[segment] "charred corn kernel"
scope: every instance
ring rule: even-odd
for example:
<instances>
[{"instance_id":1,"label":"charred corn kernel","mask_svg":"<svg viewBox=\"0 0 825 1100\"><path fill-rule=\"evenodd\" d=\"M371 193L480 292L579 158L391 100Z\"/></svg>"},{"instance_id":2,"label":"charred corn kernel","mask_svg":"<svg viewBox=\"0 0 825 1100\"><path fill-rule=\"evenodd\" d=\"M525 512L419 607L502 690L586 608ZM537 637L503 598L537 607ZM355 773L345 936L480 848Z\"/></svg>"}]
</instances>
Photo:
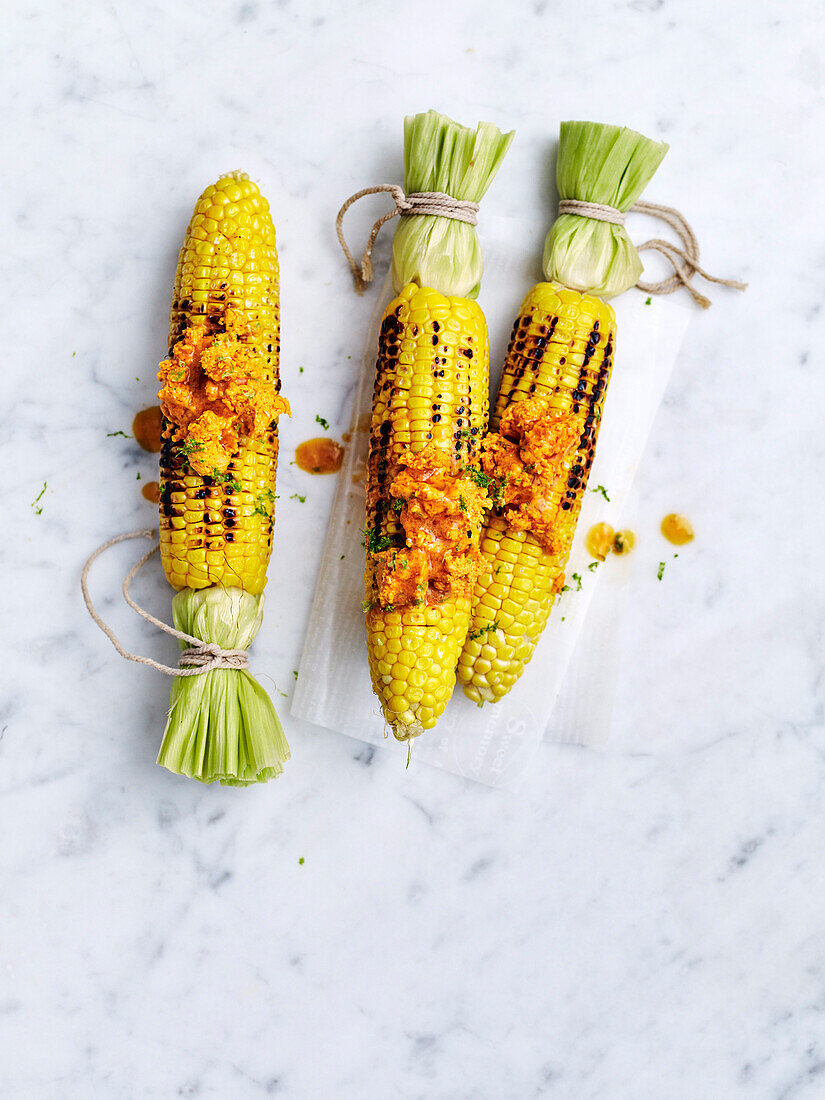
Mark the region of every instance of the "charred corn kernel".
<instances>
[{"instance_id":1,"label":"charred corn kernel","mask_svg":"<svg viewBox=\"0 0 825 1100\"><path fill-rule=\"evenodd\" d=\"M565 460L563 474L556 483L547 505L553 512L554 553L546 552L529 531L510 529L503 517L490 513L480 547L490 567L477 581L468 639L483 635L494 656L484 655L468 641L459 659L457 674L466 694L476 702L497 701L511 689L530 660L564 578L565 569L594 454L605 393L609 381L615 336L615 316L611 307L598 298L546 282L536 285L526 297L513 330L491 426L494 431L509 404L536 396L547 398L550 407L575 416L580 435L574 452Z\"/></svg>"},{"instance_id":2,"label":"charred corn kernel","mask_svg":"<svg viewBox=\"0 0 825 1100\"><path fill-rule=\"evenodd\" d=\"M367 536L382 545L403 546L404 531L392 504L390 488L405 453L420 451L432 443L455 457L457 469L477 461L488 414L488 346L486 324L480 308L473 302L409 284L387 308L381 326L370 434L367 491ZM450 695L455 682L455 667L469 622L470 597L453 595L422 607L407 606L395 611L382 610L378 599L374 562L369 543L365 576L367 646L373 685L386 719L398 739L406 739L434 726Z\"/></svg>"},{"instance_id":3,"label":"charred corn kernel","mask_svg":"<svg viewBox=\"0 0 825 1100\"><path fill-rule=\"evenodd\" d=\"M172 587L238 586L255 595L263 591L272 544L272 524L278 444L275 420L263 439L241 438L225 473L218 478L195 476L188 467L180 447L172 442L172 426L165 420L160 461L160 528L161 560ZM195 209L179 256L171 314L169 343L171 349L189 328L219 323L227 308L241 312L253 328L244 343L254 346L265 362L265 378L278 390L279 321L278 266L274 228L267 203L254 183L239 173L225 176L204 192Z\"/></svg>"}]
</instances>

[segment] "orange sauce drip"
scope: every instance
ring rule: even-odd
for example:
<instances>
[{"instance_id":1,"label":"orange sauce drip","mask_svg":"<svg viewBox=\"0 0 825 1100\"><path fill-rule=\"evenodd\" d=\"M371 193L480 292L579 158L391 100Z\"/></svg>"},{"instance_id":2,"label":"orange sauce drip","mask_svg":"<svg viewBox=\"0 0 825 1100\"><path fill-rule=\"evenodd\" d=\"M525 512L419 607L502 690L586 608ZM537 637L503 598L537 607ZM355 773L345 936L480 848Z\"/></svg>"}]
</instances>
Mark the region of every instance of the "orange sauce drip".
<instances>
[{"instance_id":1,"label":"orange sauce drip","mask_svg":"<svg viewBox=\"0 0 825 1100\"><path fill-rule=\"evenodd\" d=\"M319 437L310 439L302 443L296 448L295 457L297 465L304 471L315 474L325 474L337 472L341 467L345 450L337 441L327 438Z\"/></svg>"},{"instance_id":2,"label":"orange sauce drip","mask_svg":"<svg viewBox=\"0 0 825 1100\"><path fill-rule=\"evenodd\" d=\"M162 412L159 406L152 406L141 411L135 416L132 428L134 436L141 448L151 453L158 453L161 449Z\"/></svg>"},{"instance_id":3,"label":"orange sauce drip","mask_svg":"<svg viewBox=\"0 0 825 1100\"><path fill-rule=\"evenodd\" d=\"M613 553L621 556L629 553L633 550L636 540L634 532L628 529L624 529L616 532L612 547Z\"/></svg>"},{"instance_id":4,"label":"orange sauce drip","mask_svg":"<svg viewBox=\"0 0 825 1100\"><path fill-rule=\"evenodd\" d=\"M683 514L669 514L662 519L661 530L664 537L674 545L683 545L693 540L695 536L694 530L689 520Z\"/></svg>"},{"instance_id":5,"label":"orange sauce drip","mask_svg":"<svg viewBox=\"0 0 825 1100\"><path fill-rule=\"evenodd\" d=\"M602 522L594 525L589 531L586 538L586 549L591 556L599 560L604 561L607 555L613 548L616 534L611 525Z\"/></svg>"},{"instance_id":6,"label":"orange sauce drip","mask_svg":"<svg viewBox=\"0 0 825 1100\"><path fill-rule=\"evenodd\" d=\"M160 496L159 483L156 481L151 481L144 484L141 491L144 498L149 501L156 504L160 502Z\"/></svg>"}]
</instances>

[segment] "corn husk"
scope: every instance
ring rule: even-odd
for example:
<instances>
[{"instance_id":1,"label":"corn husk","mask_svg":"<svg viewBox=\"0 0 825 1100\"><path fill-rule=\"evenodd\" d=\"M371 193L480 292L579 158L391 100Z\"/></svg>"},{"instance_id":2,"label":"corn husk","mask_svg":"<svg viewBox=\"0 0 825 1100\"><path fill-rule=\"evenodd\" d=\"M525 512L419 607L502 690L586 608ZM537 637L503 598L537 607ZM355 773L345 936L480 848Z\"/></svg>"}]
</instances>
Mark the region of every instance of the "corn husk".
<instances>
[{"instance_id":1,"label":"corn husk","mask_svg":"<svg viewBox=\"0 0 825 1100\"><path fill-rule=\"evenodd\" d=\"M177 678L172 688L170 712L157 762L169 770L208 783L218 781L225 785L244 786L278 777L290 755L283 728L268 694L246 669L217 669L194 676ZM239 588L216 586L204 589L183 589L173 599L173 616L176 629L226 649L249 649L262 623L264 595L252 595ZM181 642L182 651L189 643Z\"/></svg>"},{"instance_id":2,"label":"corn husk","mask_svg":"<svg viewBox=\"0 0 825 1100\"><path fill-rule=\"evenodd\" d=\"M442 192L458 199L479 202L487 191L514 137L514 131L504 135L491 123L479 123L475 130L462 126L436 111L432 110L405 118L405 163L404 188L406 192ZM393 239L392 280L396 294L410 282L430 287L445 295L477 298L483 271L483 262L476 228L468 223L431 215L412 215L401 218Z\"/></svg>"},{"instance_id":3,"label":"corn husk","mask_svg":"<svg viewBox=\"0 0 825 1100\"><path fill-rule=\"evenodd\" d=\"M559 197L606 204L626 213L638 199L670 147L624 127L589 122L571 121L561 124L556 176ZM543 260L544 277L570 288L609 299L636 285L644 266L624 226L571 214L561 214L546 237Z\"/></svg>"}]
</instances>

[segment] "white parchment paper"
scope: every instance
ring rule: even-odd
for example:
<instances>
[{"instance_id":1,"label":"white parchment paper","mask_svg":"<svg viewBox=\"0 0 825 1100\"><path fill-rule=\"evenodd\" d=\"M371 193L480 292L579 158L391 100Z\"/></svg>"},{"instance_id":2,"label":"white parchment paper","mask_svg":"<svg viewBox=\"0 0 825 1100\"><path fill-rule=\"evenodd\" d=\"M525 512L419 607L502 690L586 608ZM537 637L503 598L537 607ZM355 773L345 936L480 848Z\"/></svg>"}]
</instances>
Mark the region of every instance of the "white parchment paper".
<instances>
[{"instance_id":1,"label":"white parchment paper","mask_svg":"<svg viewBox=\"0 0 825 1100\"><path fill-rule=\"evenodd\" d=\"M479 708L457 688L436 728L415 740L414 758L492 786L516 789L541 739L588 745L605 741L609 730L618 656L617 637L629 569L628 559L611 557L593 570L583 542L591 525L602 520L621 527L634 477L691 315L691 309L671 297L650 299L633 289L614 302L617 318L616 350L595 459L567 571L568 592L561 595L529 666L514 689L500 702ZM364 474L380 316L391 295L388 278L369 319L353 412L352 431L327 532L325 547L291 709L298 718L404 754L405 748L386 735L379 704L372 691L366 655L362 606L364 562L363 535L365 500ZM486 265L481 298L491 332L491 376L495 387L517 307L535 277L535 230L509 218L486 222L483 242Z\"/></svg>"}]
</instances>

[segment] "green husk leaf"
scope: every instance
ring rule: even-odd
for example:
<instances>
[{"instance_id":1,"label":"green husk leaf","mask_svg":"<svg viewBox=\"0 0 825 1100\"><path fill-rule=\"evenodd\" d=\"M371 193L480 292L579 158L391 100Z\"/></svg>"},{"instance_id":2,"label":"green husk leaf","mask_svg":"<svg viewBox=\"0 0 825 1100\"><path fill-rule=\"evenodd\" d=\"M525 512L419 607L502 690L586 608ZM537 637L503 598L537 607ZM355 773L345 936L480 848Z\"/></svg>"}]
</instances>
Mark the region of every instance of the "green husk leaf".
<instances>
[{"instance_id":1,"label":"green husk leaf","mask_svg":"<svg viewBox=\"0 0 825 1100\"><path fill-rule=\"evenodd\" d=\"M172 689L170 710L157 762L171 771L207 783L218 781L225 785L243 786L277 777L291 754L279 718L267 693L247 670L218 669L195 676L176 678ZM184 589L173 598L173 619L177 629L226 649L249 649L262 623L264 597L248 594L238 587L214 587L203 589Z\"/></svg>"},{"instance_id":2,"label":"green husk leaf","mask_svg":"<svg viewBox=\"0 0 825 1100\"><path fill-rule=\"evenodd\" d=\"M627 128L590 122L572 121L561 124L556 176L559 197L606 204L625 212L635 203L660 164L669 147ZM624 227L573 214L561 214L546 237L543 260L544 277L573 289L596 294L603 298L614 297L635 284L643 271L643 264Z\"/></svg>"},{"instance_id":3,"label":"green husk leaf","mask_svg":"<svg viewBox=\"0 0 825 1100\"><path fill-rule=\"evenodd\" d=\"M503 134L491 123L479 123L475 130L460 125L444 115L432 110L405 118L405 165L404 186L405 192L439 191L458 199L480 202L487 191L514 137L514 132ZM411 282L430 287L445 295L477 298L483 271L483 262L476 228L467 223L431 215L414 215L401 218L394 234L392 268L393 286L396 293Z\"/></svg>"}]
</instances>

